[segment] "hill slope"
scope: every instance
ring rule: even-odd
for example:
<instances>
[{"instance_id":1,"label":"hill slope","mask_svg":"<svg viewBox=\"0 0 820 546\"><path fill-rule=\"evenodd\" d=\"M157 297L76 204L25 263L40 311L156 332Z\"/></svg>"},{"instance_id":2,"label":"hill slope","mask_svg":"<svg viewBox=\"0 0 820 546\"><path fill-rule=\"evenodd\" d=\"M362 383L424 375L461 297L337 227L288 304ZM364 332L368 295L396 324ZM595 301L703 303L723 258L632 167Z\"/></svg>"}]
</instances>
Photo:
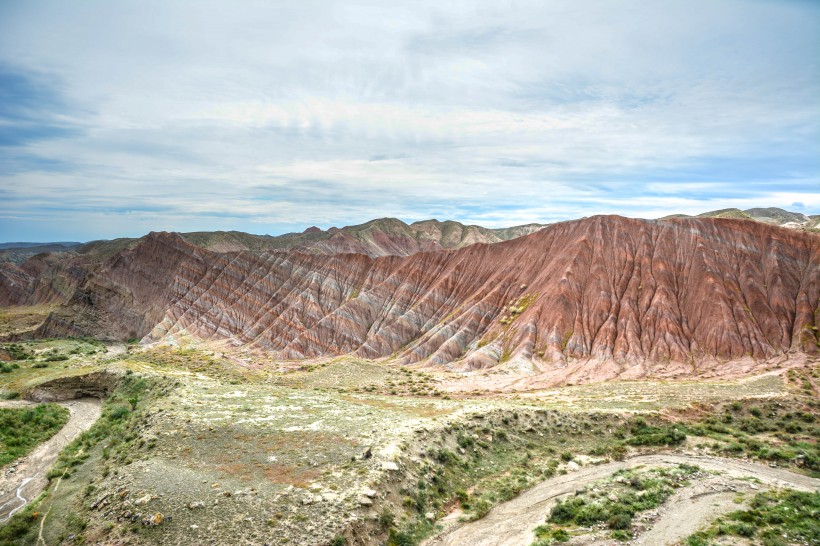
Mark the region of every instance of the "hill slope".
<instances>
[{"instance_id":1,"label":"hill slope","mask_svg":"<svg viewBox=\"0 0 820 546\"><path fill-rule=\"evenodd\" d=\"M464 369L504 365L518 370L546 372L579 360L599 363L593 370L617 375L630 367L635 374L653 374L653 364L677 362L690 371L708 359L771 358L789 351L818 354L818 298L820 294L820 237L755 222L713 219L636 220L610 216L555 224L530 235L495 245L479 244L448 252L420 252L407 257L370 258L359 254L316 255L302 252L254 253L216 253L194 246L175 234L153 233L133 248L121 252L87 280L64 307L51 315L39 332L42 336L99 335L121 339L143 336L147 342L188 337L222 340L264 349L283 359L301 359L350 353L369 358L393 356L400 362L450 366Z\"/></svg>"}]
</instances>

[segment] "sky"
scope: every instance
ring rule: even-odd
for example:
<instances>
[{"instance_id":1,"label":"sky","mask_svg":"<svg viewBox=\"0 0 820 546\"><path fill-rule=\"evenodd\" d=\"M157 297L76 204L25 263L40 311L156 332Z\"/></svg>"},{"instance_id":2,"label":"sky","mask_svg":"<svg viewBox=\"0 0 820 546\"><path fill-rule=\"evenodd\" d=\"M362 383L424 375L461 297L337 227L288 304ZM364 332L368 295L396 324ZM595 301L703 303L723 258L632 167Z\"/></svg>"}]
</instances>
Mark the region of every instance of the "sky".
<instances>
[{"instance_id":1,"label":"sky","mask_svg":"<svg viewBox=\"0 0 820 546\"><path fill-rule=\"evenodd\" d=\"M354 224L387 216L409 221L436 218L497 227L608 214L648 218L726 208L776 207L820 215L820 1L705 0L485 2L481 0L437 2L281 1L82 1L0 0L0 241L75 241L142 235L150 231L236 230L272 234Z\"/></svg>"}]
</instances>

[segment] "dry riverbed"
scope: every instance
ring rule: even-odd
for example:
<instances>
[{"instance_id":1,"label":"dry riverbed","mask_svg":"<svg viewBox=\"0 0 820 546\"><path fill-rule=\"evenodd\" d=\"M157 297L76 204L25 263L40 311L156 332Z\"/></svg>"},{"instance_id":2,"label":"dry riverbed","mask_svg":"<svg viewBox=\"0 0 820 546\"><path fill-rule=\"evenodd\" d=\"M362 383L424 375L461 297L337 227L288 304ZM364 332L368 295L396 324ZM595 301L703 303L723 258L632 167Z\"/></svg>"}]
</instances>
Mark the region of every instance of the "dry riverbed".
<instances>
[{"instance_id":1,"label":"dry riverbed","mask_svg":"<svg viewBox=\"0 0 820 546\"><path fill-rule=\"evenodd\" d=\"M46 486L48 482L46 474L62 449L77 437L84 431L90 428L99 417L101 412L101 402L95 398L84 398L59 403L70 411L70 418L64 427L51 438L39 446L27 456L7 466L0 478L0 522L7 520L10 516L24 508L26 504L37 496ZM26 401L5 401L1 407L19 407L35 406L35 403Z\"/></svg>"},{"instance_id":2,"label":"dry riverbed","mask_svg":"<svg viewBox=\"0 0 820 546\"><path fill-rule=\"evenodd\" d=\"M654 546L675 544L725 511L738 508L731 501L740 490L754 490L763 487L786 487L803 491L820 491L820 480L770 466L732 459L682 454L641 455L628 460L587 467L546 480L515 498L497 507L480 520L464 524L453 518L441 533L425 542L425 546L455 546L467 544L474 546L526 546L535 540L534 529L545 521L553 507L561 499L574 494L585 486L609 476L619 470L644 466L662 466L688 464L716 473L715 477L700 482L679 492L656 514L657 518L647 532L640 536L635 544ZM588 541L574 541L573 544L622 544L617 541L594 537Z\"/></svg>"}]
</instances>

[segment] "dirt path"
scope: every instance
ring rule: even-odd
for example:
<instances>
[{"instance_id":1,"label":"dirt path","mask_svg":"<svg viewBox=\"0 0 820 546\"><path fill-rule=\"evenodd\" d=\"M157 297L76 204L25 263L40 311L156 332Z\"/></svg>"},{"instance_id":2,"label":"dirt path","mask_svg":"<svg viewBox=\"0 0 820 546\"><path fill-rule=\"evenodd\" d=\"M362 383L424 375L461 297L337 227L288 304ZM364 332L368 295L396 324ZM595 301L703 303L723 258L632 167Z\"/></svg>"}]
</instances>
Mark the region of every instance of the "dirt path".
<instances>
[{"instance_id":1,"label":"dirt path","mask_svg":"<svg viewBox=\"0 0 820 546\"><path fill-rule=\"evenodd\" d=\"M0 478L0 523L5 521L39 494L48 483L46 473L64 447L84 431L91 427L101 414L101 402L95 398L85 398L59 403L70 410L69 420L64 427L51 438L39 446L27 456L7 466ZM15 400L13 404L3 404L2 407L18 407L33 406L37 404Z\"/></svg>"},{"instance_id":2,"label":"dirt path","mask_svg":"<svg viewBox=\"0 0 820 546\"><path fill-rule=\"evenodd\" d=\"M544 481L514 499L500 505L480 520L468 523L445 522L445 530L425 542L426 546L454 546L468 544L472 546L526 546L534 541L533 529L543 523L558 498L570 494L590 483L609 476L619 470L644 465L694 464L706 470L720 472L724 482L747 477L755 478L766 486L778 486L807 491L820 491L820 480L797 474L781 469L744 461L697 455L665 454L639 456L626 460L589 467ZM702 491L693 487L687 488L669 501L651 528L638 539L637 544L658 546L674 542L686 536L719 514L714 508L715 503L724 503L732 486L710 479Z\"/></svg>"}]
</instances>

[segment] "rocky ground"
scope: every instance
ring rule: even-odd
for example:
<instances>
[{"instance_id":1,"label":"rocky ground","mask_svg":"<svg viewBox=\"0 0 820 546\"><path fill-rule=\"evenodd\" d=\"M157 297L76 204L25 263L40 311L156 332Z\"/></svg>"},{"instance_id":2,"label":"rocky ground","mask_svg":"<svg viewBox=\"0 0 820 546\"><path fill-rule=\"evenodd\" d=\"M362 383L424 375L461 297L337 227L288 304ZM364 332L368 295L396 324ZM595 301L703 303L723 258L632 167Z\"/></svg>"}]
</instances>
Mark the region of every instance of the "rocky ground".
<instances>
[{"instance_id":1,"label":"rocky ground","mask_svg":"<svg viewBox=\"0 0 820 546\"><path fill-rule=\"evenodd\" d=\"M640 381L586 385L510 394L495 394L479 390L449 391L443 387L457 375L347 357L299 365L267 361L254 355L193 348L119 346L93 350L78 340L24 342L23 349L37 355L67 354L67 358L37 369L38 357L0 377L6 396L62 397L93 391L106 396L100 421L56 464L70 471L52 479L44 497L19 514L30 526L12 543L29 544L314 544L413 544L433 535L431 544L477 543L479 535L498 537L496 544L528 544L554 498L620 469L640 464L670 464L685 460L717 473L698 481L659 509L640 540L670 539L677 525L674 514L682 513L691 525L710 514L725 491L750 489L749 475L760 480L759 488L777 479L792 487L817 487L814 481L769 466L705 457L707 438L690 437L676 448L680 453L657 456L645 454L664 447L614 447L636 414L679 421L692 409L736 399L788 401L800 389L814 389L816 369L804 363L755 377L715 381ZM515 537L505 539L505 525L514 530ZM477 521L459 524L459 516Z\"/></svg>"}]
</instances>

